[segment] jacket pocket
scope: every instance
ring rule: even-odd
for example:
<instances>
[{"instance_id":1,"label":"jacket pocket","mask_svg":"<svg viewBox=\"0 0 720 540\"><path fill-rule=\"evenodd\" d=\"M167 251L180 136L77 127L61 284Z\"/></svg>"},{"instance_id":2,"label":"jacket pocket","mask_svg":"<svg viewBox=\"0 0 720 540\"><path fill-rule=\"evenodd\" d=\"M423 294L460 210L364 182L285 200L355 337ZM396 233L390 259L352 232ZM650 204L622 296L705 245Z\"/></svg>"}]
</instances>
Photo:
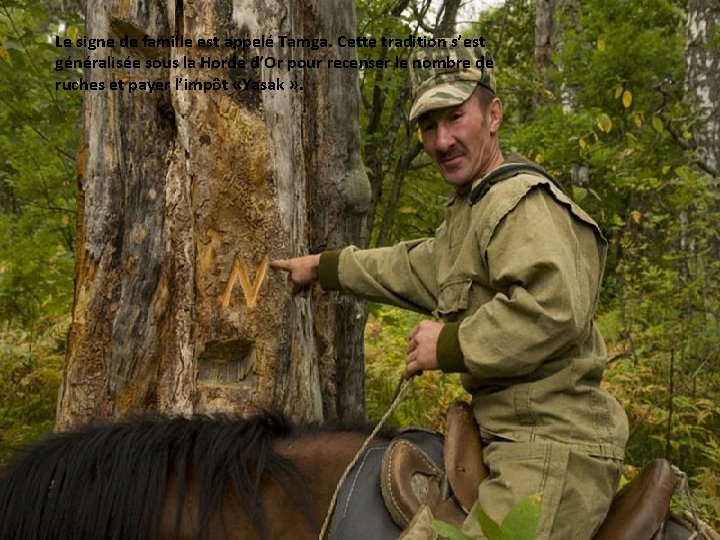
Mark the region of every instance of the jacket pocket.
<instances>
[{"instance_id":1,"label":"jacket pocket","mask_svg":"<svg viewBox=\"0 0 720 540\"><path fill-rule=\"evenodd\" d=\"M445 318L463 311L468 308L470 288L473 281L469 278L462 278L449 281L441 285L438 297L438 305L435 313L436 317Z\"/></svg>"}]
</instances>

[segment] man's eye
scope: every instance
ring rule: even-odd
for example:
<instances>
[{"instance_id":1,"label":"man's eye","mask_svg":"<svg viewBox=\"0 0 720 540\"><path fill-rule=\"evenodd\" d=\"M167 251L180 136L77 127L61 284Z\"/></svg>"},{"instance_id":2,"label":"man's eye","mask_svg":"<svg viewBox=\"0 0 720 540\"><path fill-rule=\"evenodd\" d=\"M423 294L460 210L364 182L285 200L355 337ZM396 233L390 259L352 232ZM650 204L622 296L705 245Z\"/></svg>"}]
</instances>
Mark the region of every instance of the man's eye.
<instances>
[{"instance_id":1,"label":"man's eye","mask_svg":"<svg viewBox=\"0 0 720 540\"><path fill-rule=\"evenodd\" d=\"M456 121L462 118L463 114L460 112L456 112L452 114L451 119L452 121Z\"/></svg>"},{"instance_id":2,"label":"man's eye","mask_svg":"<svg viewBox=\"0 0 720 540\"><path fill-rule=\"evenodd\" d=\"M434 129L435 128L435 124L433 123L428 123L420 126L420 128L422 132L426 132Z\"/></svg>"}]
</instances>

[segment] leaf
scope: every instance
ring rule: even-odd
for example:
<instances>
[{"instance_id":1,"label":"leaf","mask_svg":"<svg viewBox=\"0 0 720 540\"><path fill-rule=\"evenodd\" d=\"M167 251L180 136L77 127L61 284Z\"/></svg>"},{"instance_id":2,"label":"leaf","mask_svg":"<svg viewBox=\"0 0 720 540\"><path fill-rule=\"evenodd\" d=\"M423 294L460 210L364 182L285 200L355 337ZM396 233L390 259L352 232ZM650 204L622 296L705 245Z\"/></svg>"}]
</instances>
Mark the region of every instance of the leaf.
<instances>
[{"instance_id":1,"label":"leaf","mask_svg":"<svg viewBox=\"0 0 720 540\"><path fill-rule=\"evenodd\" d=\"M662 133L664 130L664 126L662 120L657 116L653 116L652 121L652 126L658 133Z\"/></svg>"},{"instance_id":2,"label":"leaf","mask_svg":"<svg viewBox=\"0 0 720 540\"><path fill-rule=\"evenodd\" d=\"M573 200L577 202L582 202L587 196L588 190L583 187L577 186L573 186L572 189Z\"/></svg>"},{"instance_id":3,"label":"leaf","mask_svg":"<svg viewBox=\"0 0 720 540\"><path fill-rule=\"evenodd\" d=\"M432 527L438 534L451 540L473 540L473 538L455 527L445 522L438 520L433 520L431 524Z\"/></svg>"},{"instance_id":4,"label":"leaf","mask_svg":"<svg viewBox=\"0 0 720 540\"><path fill-rule=\"evenodd\" d=\"M534 158L534 161L539 164L541 164L544 162L544 158L542 154L538 153L537 153Z\"/></svg>"},{"instance_id":5,"label":"leaf","mask_svg":"<svg viewBox=\"0 0 720 540\"><path fill-rule=\"evenodd\" d=\"M572 186L572 196L573 200L579 203L583 201L587 197L588 191L586 188L578 186Z\"/></svg>"},{"instance_id":6,"label":"leaf","mask_svg":"<svg viewBox=\"0 0 720 540\"><path fill-rule=\"evenodd\" d=\"M604 52L606 48L606 44L604 35L600 35L597 39L597 47L598 51L603 52Z\"/></svg>"},{"instance_id":7,"label":"leaf","mask_svg":"<svg viewBox=\"0 0 720 540\"><path fill-rule=\"evenodd\" d=\"M475 511L476 513L475 517L481 528L483 533L487 538L487 540L505 540L504 534L499 525L482 510L478 505Z\"/></svg>"},{"instance_id":8,"label":"leaf","mask_svg":"<svg viewBox=\"0 0 720 540\"><path fill-rule=\"evenodd\" d=\"M625 90L622 95L622 102L625 108L629 108L631 105L633 100L633 96L631 91L629 90Z\"/></svg>"},{"instance_id":9,"label":"leaf","mask_svg":"<svg viewBox=\"0 0 720 540\"><path fill-rule=\"evenodd\" d=\"M586 150L588 147L589 146L585 139L581 137L579 140L579 144L582 150Z\"/></svg>"},{"instance_id":10,"label":"leaf","mask_svg":"<svg viewBox=\"0 0 720 540\"><path fill-rule=\"evenodd\" d=\"M74 25L69 25L66 30L66 34L72 41L74 45L78 37L79 32L78 27Z\"/></svg>"},{"instance_id":11,"label":"leaf","mask_svg":"<svg viewBox=\"0 0 720 540\"><path fill-rule=\"evenodd\" d=\"M611 118L607 114L603 112L598 116L597 123L599 129L605 133L609 133L612 129L612 122Z\"/></svg>"},{"instance_id":12,"label":"leaf","mask_svg":"<svg viewBox=\"0 0 720 540\"><path fill-rule=\"evenodd\" d=\"M511 508L502 521L501 528L505 538L516 540L532 540L535 538L541 515L542 506L541 505L542 498L540 494L535 494L527 497Z\"/></svg>"},{"instance_id":13,"label":"leaf","mask_svg":"<svg viewBox=\"0 0 720 540\"><path fill-rule=\"evenodd\" d=\"M670 165L664 165L662 168L662 174L665 175L669 173L672 168Z\"/></svg>"},{"instance_id":14,"label":"leaf","mask_svg":"<svg viewBox=\"0 0 720 540\"><path fill-rule=\"evenodd\" d=\"M637 224L639 224L641 220L642 216L641 212L637 210L630 211L630 215L633 221Z\"/></svg>"},{"instance_id":15,"label":"leaf","mask_svg":"<svg viewBox=\"0 0 720 540\"><path fill-rule=\"evenodd\" d=\"M639 112L638 112L633 115L633 121L637 128L643 127L642 126L644 120L644 116L643 113Z\"/></svg>"},{"instance_id":16,"label":"leaf","mask_svg":"<svg viewBox=\"0 0 720 540\"><path fill-rule=\"evenodd\" d=\"M615 88L615 96L614 94L615 99L619 99L623 92L623 88L622 85L618 84Z\"/></svg>"},{"instance_id":17,"label":"leaf","mask_svg":"<svg viewBox=\"0 0 720 540\"><path fill-rule=\"evenodd\" d=\"M7 63L12 67L12 63L10 55L8 51L2 46L0 46L0 59L4 60Z\"/></svg>"}]
</instances>

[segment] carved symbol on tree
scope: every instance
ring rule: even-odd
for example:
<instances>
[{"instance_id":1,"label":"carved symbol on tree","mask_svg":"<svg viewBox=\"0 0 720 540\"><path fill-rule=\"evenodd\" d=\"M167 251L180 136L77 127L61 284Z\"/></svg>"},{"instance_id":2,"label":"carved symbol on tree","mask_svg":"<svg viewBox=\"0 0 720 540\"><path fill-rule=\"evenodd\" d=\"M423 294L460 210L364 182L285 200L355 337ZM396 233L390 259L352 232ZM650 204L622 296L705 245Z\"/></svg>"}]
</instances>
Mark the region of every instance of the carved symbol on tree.
<instances>
[{"instance_id":1,"label":"carved symbol on tree","mask_svg":"<svg viewBox=\"0 0 720 540\"><path fill-rule=\"evenodd\" d=\"M267 272L269 261L268 257L264 256L255 274L255 279L252 283L248 276L244 262L237 254L230 272L225 290L221 298L221 307L226 309L230 306L231 294L238 280L245 297L247 306L253 309L256 305L258 294Z\"/></svg>"}]
</instances>

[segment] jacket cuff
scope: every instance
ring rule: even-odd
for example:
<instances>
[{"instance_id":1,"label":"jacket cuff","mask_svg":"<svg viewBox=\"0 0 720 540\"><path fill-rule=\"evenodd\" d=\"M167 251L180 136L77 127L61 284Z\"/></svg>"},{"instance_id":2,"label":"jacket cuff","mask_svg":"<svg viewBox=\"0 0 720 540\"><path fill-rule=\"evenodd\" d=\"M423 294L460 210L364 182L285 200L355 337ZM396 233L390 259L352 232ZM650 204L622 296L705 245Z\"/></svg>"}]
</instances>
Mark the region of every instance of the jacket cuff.
<instances>
[{"instance_id":1,"label":"jacket cuff","mask_svg":"<svg viewBox=\"0 0 720 540\"><path fill-rule=\"evenodd\" d=\"M328 251L321 253L320 257L319 272L319 281L322 288L326 291L339 290L341 289L338 270L341 250L335 251Z\"/></svg>"},{"instance_id":2,"label":"jacket cuff","mask_svg":"<svg viewBox=\"0 0 720 540\"><path fill-rule=\"evenodd\" d=\"M460 323L445 323L438 338L437 347L437 356L438 364L441 370L446 373L453 373L468 372L464 362L464 357L460 347L458 334Z\"/></svg>"}]
</instances>

